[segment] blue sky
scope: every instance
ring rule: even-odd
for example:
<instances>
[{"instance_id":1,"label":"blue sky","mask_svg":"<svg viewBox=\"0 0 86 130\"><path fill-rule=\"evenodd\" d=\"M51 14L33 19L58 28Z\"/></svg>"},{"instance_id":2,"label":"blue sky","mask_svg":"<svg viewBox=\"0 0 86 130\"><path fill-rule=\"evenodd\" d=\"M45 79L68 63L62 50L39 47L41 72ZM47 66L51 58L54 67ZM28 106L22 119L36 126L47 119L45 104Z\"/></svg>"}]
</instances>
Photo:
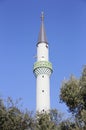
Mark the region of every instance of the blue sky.
<instances>
[{"instance_id":1,"label":"blue sky","mask_svg":"<svg viewBox=\"0 0 86 130\"><path fill-rule=\"evenodd\" d=\"M36 80L33 74L33 65L35 61L34 56L36 53L36 45L40 28L40 23L41 25L40 19L41 11L44 11L45 17L45 25L47 38L49 43L50 51L50 61L52 62L53 66L53 73L51 77L51 108L56 108L66 113L67 109L64 104L60 104L59 101L59 93L62 81L63 81L64 77L68 79L71 73L78 77L82 74L81 73L83 67L86 63L86 0L49 0L45 1L39 0L0 0L0 95L4 98L10 96L14 99L17 99L21 97L23 100L23 104L24 108L29 108L27 109L36 111L35 110L36 85L35 84Z\"/></svg>"}]
</instances>

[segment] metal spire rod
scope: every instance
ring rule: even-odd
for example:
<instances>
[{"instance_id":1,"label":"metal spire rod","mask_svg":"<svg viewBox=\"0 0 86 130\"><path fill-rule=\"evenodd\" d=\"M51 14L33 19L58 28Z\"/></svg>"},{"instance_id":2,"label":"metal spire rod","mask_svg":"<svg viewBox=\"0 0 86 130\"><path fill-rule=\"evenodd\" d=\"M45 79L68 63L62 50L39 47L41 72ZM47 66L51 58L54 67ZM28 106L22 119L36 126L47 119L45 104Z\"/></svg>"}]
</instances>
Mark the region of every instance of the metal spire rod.
<instances>
[{"instance_id":1,"label":"metal spire rod","mask_svg":"<svg viewBox=\"0 0 86 130\"><path fill-rule=\"evenodd\" d=\"M44 21L44 12L41 12L41 20Z\"/></svg>"}]
</instances>

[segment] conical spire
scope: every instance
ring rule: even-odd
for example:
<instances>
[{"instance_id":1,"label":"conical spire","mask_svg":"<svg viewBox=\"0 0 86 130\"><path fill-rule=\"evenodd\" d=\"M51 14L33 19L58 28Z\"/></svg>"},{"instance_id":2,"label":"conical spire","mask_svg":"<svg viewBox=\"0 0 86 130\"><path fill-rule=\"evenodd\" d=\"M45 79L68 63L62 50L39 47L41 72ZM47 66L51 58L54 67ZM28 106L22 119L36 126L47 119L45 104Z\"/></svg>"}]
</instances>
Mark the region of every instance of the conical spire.
<instances>
[{"instance_id":1,"label":"conical spire","mask_svg":"<svg viewBox=\"0 0 86 130\"><path fill-rule=\"evenodd\" d=\"M41 26L39 35L38 40L38 44L43 42L48 44L45 31L44 24L44 13L42 11L41 16Z\"/></svg>"}]
</instances>

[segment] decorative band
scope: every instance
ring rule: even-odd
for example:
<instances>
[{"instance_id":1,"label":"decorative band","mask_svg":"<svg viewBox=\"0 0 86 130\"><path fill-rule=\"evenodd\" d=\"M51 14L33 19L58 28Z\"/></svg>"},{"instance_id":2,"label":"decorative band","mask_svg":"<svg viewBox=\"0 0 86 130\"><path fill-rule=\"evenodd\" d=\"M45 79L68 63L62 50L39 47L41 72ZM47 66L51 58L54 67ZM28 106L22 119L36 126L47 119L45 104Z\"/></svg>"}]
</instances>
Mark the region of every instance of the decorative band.
<instances>
[{"instance_id":1,"label":"decorative band","mask_svg":"<svg viewBox=\"0 0 86 130\"><path fill-rule=\"evenodd\" d=\"M52 72L53 71L49 68L45 68L43 66L42 68L38 68L34 69L34 73L36 77L41 74L46 74L50 76Z\"/></svg>"}]
</instances>

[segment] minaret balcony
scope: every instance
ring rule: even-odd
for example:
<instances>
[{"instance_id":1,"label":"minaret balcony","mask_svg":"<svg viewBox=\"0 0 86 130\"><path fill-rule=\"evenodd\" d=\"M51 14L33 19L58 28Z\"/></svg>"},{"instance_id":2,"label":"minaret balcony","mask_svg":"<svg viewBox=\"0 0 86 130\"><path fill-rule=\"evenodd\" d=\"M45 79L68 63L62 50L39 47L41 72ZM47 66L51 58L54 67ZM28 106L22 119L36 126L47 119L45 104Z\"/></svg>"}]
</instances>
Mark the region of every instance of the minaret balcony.
<instances>
[{"instance_id":1,"label":"minaret balcony","mask_svg":"<svg viewBox=\"0 0 86 130\"><path fill-rule=\"evenodd\" d=\"M48 74L50 76L53 70L52 68L52 64L50 62L46 61L39 61L35 63L33 68L33 72L34 72L36 76L40 74Z\"/></svg>"}]
</instances>

